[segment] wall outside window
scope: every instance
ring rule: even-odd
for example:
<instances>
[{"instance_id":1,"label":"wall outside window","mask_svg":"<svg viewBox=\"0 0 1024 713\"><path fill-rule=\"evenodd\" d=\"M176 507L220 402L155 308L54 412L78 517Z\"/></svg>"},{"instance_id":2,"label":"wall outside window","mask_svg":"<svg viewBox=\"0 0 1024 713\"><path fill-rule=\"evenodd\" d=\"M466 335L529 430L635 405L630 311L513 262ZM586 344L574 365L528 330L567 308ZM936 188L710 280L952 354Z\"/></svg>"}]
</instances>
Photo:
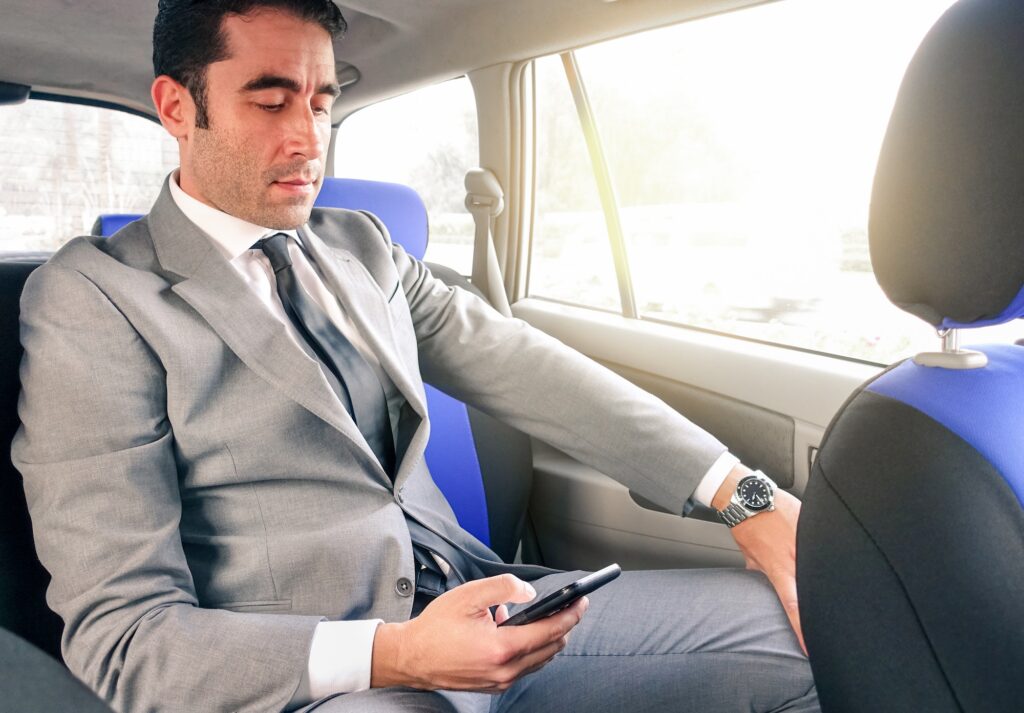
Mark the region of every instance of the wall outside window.
<instances>
[{"instance_id":1,"label":"wall outside window","mask_svg":"<svg viewBox=\"0 0 1024 713\"><path fill-rule=\"evenodd\" d=\"M21 105L0 107L0 224L4 229L0 237L0 251L55 250L76 235L88 234L95 219L102 213L147 213L158 195L165 177L178 163L177 144L157 122L111 109L67 103L31 100Z\"/></svg>"}]
</instances>

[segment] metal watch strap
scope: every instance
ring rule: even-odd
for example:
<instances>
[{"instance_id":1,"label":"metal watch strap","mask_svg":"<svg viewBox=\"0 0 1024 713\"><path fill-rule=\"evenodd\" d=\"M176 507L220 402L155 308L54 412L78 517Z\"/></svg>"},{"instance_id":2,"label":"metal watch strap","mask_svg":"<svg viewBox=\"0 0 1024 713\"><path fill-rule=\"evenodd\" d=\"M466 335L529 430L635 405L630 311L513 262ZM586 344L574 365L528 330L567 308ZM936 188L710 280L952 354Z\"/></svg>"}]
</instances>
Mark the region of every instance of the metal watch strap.
<instances>
[{"instance_id":1,"label":"metal watch strap","mask_svg":"<svg viewBox=\"0 0 1024 713\"><path fill-rule=\"evenodd\" d=\"M735 527L749 518L764 512L774 510L773 500L777 485L760 470L756 470L740 479L736 490L731 497L728 505L718 512L720 519L730 528ZM755 478L765 483L770 491L769 507L763 509L753 510L745 506L739 500L739 487L741 483L750 478Z\"/></svg>"},{"instance_id":2,"label":"metal watch strap","mask_svg":"<svg viewBox=\"0 0 1024 713\"><path fill-rule=\"evenodd\" d=\"M726 508L718 512L719 516L728 527L735 527L749 517L747 510L739 504L731 501Z\"/></svg>"}]
</instances>

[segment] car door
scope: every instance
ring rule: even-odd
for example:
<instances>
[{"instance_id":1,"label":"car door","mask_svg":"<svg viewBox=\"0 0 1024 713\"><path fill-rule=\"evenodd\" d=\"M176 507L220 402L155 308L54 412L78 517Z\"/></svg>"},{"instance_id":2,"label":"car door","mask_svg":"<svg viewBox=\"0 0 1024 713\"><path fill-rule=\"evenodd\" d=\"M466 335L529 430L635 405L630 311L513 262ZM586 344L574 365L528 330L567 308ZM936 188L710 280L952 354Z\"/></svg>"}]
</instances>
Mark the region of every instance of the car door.
<instances>
[{"instance_id":1,"label":"car door","mask_svg":"<svg viewBox=\"0 0 1024 713\"><path fill-rule=\"evenodd\" d=\"M646 389L719 438L750 467L760 468L796 495L802 492L815 451L833 414L859 384L899 357L932 345L936 336L890 305L874 281L867 248L867 213L874 162L899 80L921 37L950 1L934 0L896 13L885 3L839 1L826 4L789 0L652 30L590 46L471 73L480 115L482 164L493 168L504 186L506 210L496 221L494 239L513 313ZM615 560L629 569L743 564L727 530L705 508L684 519L663 511L614 481L545 444L534 444L535 480L530 510L538 550L529 554L555 567L597 568ZM857 50L866 35L873 37L870 58Z\"/></svg>"}]
</instances>

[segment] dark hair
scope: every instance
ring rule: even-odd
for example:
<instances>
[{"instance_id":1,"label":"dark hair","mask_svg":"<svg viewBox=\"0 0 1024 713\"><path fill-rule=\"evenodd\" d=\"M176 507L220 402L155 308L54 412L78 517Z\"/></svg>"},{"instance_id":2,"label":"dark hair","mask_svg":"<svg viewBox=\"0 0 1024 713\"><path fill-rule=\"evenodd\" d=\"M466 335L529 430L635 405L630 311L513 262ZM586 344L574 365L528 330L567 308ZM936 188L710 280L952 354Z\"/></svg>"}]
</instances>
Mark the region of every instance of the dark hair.
<instances>
[{"instance_id":1,"label":"dark hair","mask_svg":"<svg viewBox=\"0 0 1024 713\"><path fill-rule=\"evenodd\" d=\"M155 76L167 75L184 85L189 91L196 106L196 124L198 128L209 128L209 122L206 103L206 69L211 63L225 59L227 55L226 39L222 30L223 18L228 15L243 15L266 7L287 12L303 20L320 25L335 39L345 32L347 25L339 9L332 0L159 0L153 35L153 60Z\"/></svg>"}]
</instances>

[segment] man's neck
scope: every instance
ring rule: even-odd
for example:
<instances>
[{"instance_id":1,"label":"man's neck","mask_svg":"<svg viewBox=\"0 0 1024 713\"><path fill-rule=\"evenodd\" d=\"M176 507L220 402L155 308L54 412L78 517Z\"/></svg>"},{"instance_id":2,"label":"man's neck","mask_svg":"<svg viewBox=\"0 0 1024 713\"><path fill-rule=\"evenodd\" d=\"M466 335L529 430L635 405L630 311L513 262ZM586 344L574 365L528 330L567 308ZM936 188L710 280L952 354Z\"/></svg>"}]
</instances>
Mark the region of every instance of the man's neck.
<instances>
[{"instance_id":1,"label":"man's neck","mask_svg":"<svg viewBox=\"0 0 1024 713\"><path fill-rule=\"evenodd\" d=\"M169 187L171 196L177 206L188 219L207 235L228 261L232 260L246 251L258 240L270 233L283 232L295 235L295 231L278 231L251 223L213 207L191 195L179 183L180 174L176 169L169 178Z\"/></svg>"}]
</instances>

